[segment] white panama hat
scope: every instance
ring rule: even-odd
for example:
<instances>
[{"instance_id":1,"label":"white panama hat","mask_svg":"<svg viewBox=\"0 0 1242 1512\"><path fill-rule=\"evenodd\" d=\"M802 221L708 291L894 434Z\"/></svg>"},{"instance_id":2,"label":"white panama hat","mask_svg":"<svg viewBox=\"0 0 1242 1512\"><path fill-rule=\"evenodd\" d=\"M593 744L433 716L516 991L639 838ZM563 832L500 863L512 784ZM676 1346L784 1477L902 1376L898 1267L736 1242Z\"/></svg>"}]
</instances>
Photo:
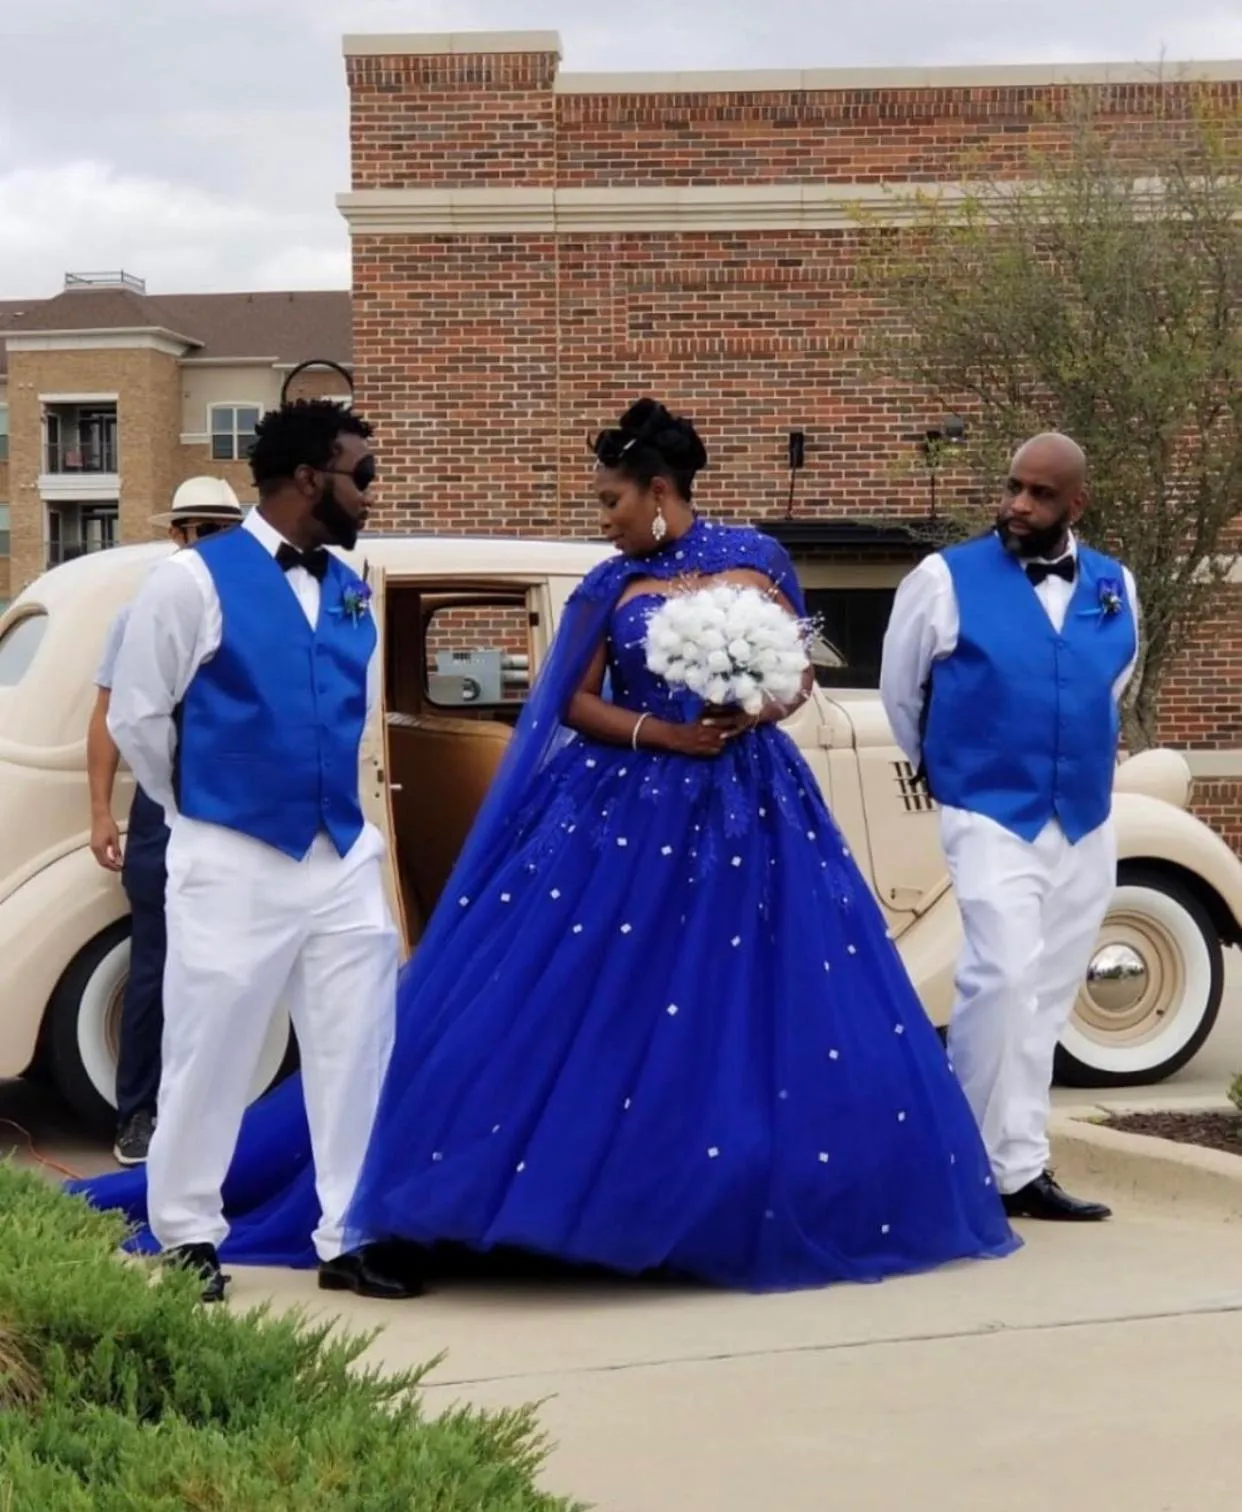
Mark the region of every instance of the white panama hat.
<instances>
[{"instance_id":1,"label":"white panama hat","mask_svg":"<svg viewBox=\"0 0 1242 1512\"><path fill-rule=\"evenodd\" d=\"M201 521L240 522L245 516L233 489L226 480L212 476L195 476L181 483L174 493L171 510L152 517L151 524L170 525Z\"/></svg>"}]
</instances>

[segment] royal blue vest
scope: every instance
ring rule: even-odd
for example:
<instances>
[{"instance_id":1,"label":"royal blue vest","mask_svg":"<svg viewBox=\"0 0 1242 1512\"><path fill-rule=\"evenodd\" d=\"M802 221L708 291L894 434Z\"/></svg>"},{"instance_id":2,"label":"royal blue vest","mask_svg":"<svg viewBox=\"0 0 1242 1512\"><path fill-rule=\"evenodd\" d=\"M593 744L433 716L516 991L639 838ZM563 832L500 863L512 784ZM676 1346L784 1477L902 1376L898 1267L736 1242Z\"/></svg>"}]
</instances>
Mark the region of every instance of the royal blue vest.
<instances>
[{"instance_id":1,"label":"royal blue vest","mask_svg":"<svg viewBox=\"0 0 1242 1512\"><path fill-rule=\"evenodd\" d=\"M993 534L944 551L961 617L956 651L933 666L924 733L924 763L929 789L940 804L983 814L1029 842L1055 817L1074 844L1109 817L1120 724L1113 686L1135 654L1137 633L1121 567L1109 558L1079 545L1076 583L1061 633L1057 633L1023 568Z\"/></svg>"},{"instance_id":2,"label":"royal blue vest","mask_svg":"<svg viewBox=\"0 0 1242 1512\"><path fill-rule=\"evenodd\" d=\"M366 721L367 668L378 637L370 611L352 614L348 596L362 588L361 580L333 556L322 586L318 625L312 629L280 566L250 531L240 529L210 537L197 547L219 594L223 625L221 646L193 677L179 711L178 805L187 817L237 830L300 860L323 829L343 856L365 827L359 793L359 751Z\"/></svg>"}]
</instances>

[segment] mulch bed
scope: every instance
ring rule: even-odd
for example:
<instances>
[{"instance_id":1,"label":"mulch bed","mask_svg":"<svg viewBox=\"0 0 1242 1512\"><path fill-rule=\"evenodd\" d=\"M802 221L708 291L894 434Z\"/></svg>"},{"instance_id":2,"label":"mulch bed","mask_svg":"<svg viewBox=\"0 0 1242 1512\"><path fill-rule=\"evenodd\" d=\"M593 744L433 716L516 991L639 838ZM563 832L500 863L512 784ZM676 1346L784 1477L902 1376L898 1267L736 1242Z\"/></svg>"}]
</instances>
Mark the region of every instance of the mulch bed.
<instances>
[{"instance_id":1,"label":"mulch bed","mask_svg":"<svg viewBox=\"0 0 1242 1512\"><path fill-rule=\"evenodd\" d=\"M1204 1147L1242 1156L1242 1114L1229 1112L1152 1112L1124 1115L1109 1119L1106 1126L1119 1131L1162 1138L1180 1143Z\"/></svg>"}]
</instances>

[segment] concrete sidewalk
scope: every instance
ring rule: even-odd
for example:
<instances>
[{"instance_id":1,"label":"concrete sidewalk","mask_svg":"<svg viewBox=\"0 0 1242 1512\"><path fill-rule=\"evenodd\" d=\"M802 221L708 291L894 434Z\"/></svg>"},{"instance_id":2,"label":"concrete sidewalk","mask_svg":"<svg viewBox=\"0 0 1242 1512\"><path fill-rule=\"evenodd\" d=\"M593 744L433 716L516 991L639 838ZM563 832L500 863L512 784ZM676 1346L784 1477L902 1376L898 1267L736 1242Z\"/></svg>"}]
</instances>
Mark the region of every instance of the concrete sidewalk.
<instances>
[{"instance_id":1,"label":"concrete sidewalk","mask_svg":"<svg viewBox=\"0 0 1242 1512\"><path fill-rule=\"evenodd\" d=\"M1026 1227L1027 1248L1010 1260L957 1267L881 1285L756 1298L626 1286L460 1284L411 1304L325 1303L311 1276L253 1270L235 1275L234 1306L269 1300L339 1315L353 1329L385 1326L368 1358L392 1366L422 1362L448 1350L427 1391L432 1407L467 1401L491 1407L543 1400L542 1421L557 1446L545 1476L550 1487L585 1498L606 1512L895 1512L902 1507L989 1512L1213 1512L1236 1507L1242 1466L1242 1226L1134 1208L1102 1228Z\"/></svg>"},{"instance_id":2,"label":"concrete sidewalk","mask_svg":"<svg viewBox=\"0 0 1242 1512\"><path fill-rule=\"evenodd\" d=\"M1125 1155L1127 1136L1105 1132L1060 1148L1056 1159L1070 1188L1113 1201L1119 1216L1102 1228L1026 1227L1027 1248L1010 1260L960 1267L876 1286L757 1298L626 1286L457 1284L418 1302L393 1306L324 1297L308 1274L239 1270L232 1290L235 1307L266 1301L339 1316L353 1330L385 1329L369 1356L378 1363L412 1366L448 1352L427 1388L433 1409L464 1400L491 1407L543 1399L542 1421L558 1446L547 1470L548 1485L608 1512L1063 1512L1234 1512L1242 1485L1242 1223L1221 1220L1232 1207L1199 1171L1206 1153L1164 1152L1159 1163ZM1057 1105L1152 1104L1218 1098L1242 1065L1242 957L1231 953L1229 998L1208 1048L1180 1076L1155 1088L1104 1094L1058 1091ZM0 1150L25 1144L6 1117L32 1132L42 1151L82 1172L111 1168L107 1151L75 1134L37 1086L0 1085Z\"/></svg>"}]
</instances>

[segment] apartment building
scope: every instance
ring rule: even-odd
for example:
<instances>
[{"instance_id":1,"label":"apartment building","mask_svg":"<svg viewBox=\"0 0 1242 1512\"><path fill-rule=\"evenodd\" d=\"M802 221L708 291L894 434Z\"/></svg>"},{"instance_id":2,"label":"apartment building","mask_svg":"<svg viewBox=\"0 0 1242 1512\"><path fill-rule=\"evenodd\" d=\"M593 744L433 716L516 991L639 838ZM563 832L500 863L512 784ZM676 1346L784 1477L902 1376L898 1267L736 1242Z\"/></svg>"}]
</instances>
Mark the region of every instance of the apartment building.
<instances>
[{"instance_id":1,"label":"apartment building","mask_svg":"<svg viewBox=\"0 0 1242 1512\"><path fill-rule=\"evenodd\" d=\"M189 475L212 474L227 478L244 504L254 499L246 458L258 415L278 402L287 383L290 395L349 397L352 356L350 293L346 291L149 295L143 280L126 273L68 274L61 291L51 298L0 301L0 606L43 571L80 554L152 537L151 516L167 508L174 488ZM294 371L307 362L336 364Z\"/></svg>"}]
</instances>

